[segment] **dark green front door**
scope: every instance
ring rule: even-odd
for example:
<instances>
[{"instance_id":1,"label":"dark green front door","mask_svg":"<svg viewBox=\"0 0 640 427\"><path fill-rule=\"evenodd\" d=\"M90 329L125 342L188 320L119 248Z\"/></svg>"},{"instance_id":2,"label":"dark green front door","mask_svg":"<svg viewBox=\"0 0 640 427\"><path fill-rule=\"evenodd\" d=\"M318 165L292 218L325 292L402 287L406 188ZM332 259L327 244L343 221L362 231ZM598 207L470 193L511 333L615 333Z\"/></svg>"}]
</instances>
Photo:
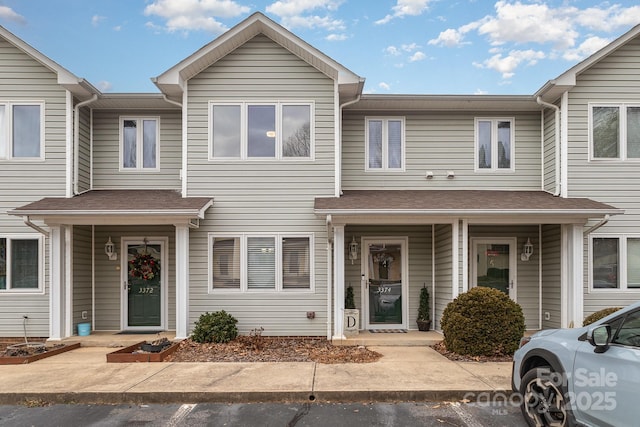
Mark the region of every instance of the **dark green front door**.
<instances>
[{"instance_id":1,"label":"dark green front door","mask_svg":"<svg viewBox=\"0 0 640 427\"><path fill-rule=\"evenodd\" d=\"M127 293L127 327L160 327L162 323L161 309L162 305L162 279L161 251L163 247L159 244L127 244L127 270L128 274Z\"/></svg>"}]
</instances>

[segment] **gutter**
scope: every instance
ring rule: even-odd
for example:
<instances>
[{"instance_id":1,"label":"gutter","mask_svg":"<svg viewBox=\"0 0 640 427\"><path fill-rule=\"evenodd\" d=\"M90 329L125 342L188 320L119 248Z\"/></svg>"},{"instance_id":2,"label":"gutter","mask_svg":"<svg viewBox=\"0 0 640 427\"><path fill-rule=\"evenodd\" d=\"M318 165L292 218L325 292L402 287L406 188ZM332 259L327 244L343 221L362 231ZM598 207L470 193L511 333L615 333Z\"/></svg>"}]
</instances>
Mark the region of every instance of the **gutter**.
<instances>
[{"instance_id":1,"label":"gutter","mask_svg":"<svg viewBox=\"0 0 640 427\"><path fill-rule=\"evenodd\" d=\"M74 165L73 188L73 195L77 195L79 192L78 187L79 173L78 168L79 170L79 109L84 106L89 104L97 100L99 95L94 94L91 98L85 101L78 103L74 108Z\"/></svg>"},{"instance_id":2,"label":"gutter","mask_svg":"<svg viewBox=\"0 0 640 427\"><path fill-rule=\"evenodd\" d=\"M559 131L561 116L561 108L555 105L544 101L539 95L535 101L540 105L555 110L555 185L555 190L553 195L558 197L561 193L561 186L562 186L560 174L561 163L560 162L560 153L561 135ZM542 151L544 154L544 133L542 136ZM544 160L543 163L543 169L544 167Z\"/></svg>"},{"instance_id":3,"label":"gutter","mask_svg":"<svg viewBox=\"0 0 640 427\"><path fill-rule=\"evenodd\" d=\"M332 254L333 244L333 232L332 215L328 214L326 217L327 239L327 290L327 339L331 341L332 333L333 316L331 315L332 311L333 297L332 299L333 283L332 277L333 269L333 258Z\"/></svg>"}]
</instances>

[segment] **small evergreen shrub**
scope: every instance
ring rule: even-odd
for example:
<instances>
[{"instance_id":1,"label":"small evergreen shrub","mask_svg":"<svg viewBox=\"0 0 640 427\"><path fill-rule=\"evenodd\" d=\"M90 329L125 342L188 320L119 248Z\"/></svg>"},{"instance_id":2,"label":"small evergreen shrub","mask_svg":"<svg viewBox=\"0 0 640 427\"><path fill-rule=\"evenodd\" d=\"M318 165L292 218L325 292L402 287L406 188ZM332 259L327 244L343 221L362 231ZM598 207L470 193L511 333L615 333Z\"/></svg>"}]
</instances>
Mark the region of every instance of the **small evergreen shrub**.
<instances>
[{"instance_id":1,"label":"small evergreen shrub","mask_svg":"<svg viewBox=\"0 0 640 427\"><path fill-rule=\"evenodd\" d=\"M353 288L350 284L346 289L345 302L345 309L355 309L354 292Z\"/></svg>"},{"instance_id":2,"label":"small evergreen shrub","mask_svg":"<svg viewBox=\"0 0 640 427\"><path fill-rule=\"evenodd\" d=\"M430 315L429 294L428 290L425 285L420 291L419 300L419 304L417 320L420 321L430 321Z\"/></svg>"},{"instance_id":3,"label":"small evergreen shrub","mask_svg":"<svg viewBox=\"0 0 640 427\"><path fill-rule=\"evenodd\" d=\"M200 343L226 343L236 338L238 334L236 325L237 321L234 317L223 310L211 313L207 312L201 315L196 323L191 337L193 341Z\"/></svg>"},{"instance_id":4,"label":"small evergreen shrub","mask_svg":"<svg viewBox=\"0 0 640 427\"><path fill-rule=\"evenodd\" d=\"M621 309L623 307L610 307L595 312L585 318L583 322L583 326L587 326Z\"/></svg>"},{"instance_id":5,"label":"small evergreen shrub","mask_svg":"<svg viewBox=\"0 0 640 427\"><path fill-rule=\"evenodd\" d=\"M479 356L512 355L518 347L525 330L525 323L522 308L504 293L496 289L484 287L476 287L458 297L448 304L443 313L441 324L444 335L444 342L447 350L463 355Z\"/></svg>"}]
</instances>

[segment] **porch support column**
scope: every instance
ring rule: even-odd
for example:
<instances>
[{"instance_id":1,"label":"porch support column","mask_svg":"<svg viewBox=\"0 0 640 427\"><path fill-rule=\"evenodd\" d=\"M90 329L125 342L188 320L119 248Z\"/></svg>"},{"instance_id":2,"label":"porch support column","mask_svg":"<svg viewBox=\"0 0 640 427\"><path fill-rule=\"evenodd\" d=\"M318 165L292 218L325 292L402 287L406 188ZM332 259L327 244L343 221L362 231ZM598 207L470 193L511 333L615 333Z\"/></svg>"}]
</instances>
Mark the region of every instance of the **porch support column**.
<instances>
[{"instance_id":1,"label":"porch support column","mask_svg":"<svg viewBox=\"0 0 640 427\"><path fill-rule=\"evenodd\" d=\"M50 277L49 300L50 298L49 340L59 340L63 338L63 334L65 330L65 305L66 301L65 294L65 272L63 260L64 260L64 243L65 237L63 228L60 226L51 226L49 237L49 263Z\"/></svg>"},{"instance_id":2,"label":"porch support column","mask_svg":"<svg viewBox=\"0 0 640 427\"><path fill-rule=\"evenodd\" d=\"M175 303L176 309L176 339L184 339L188 337L189 314L189 228L187 225L176 225L176 299Z\"/></svg>"},{"instance_id":3,"label":"porch support column","mask_svg":"<svg viewBox=\"0 0 640 427\"><path fill-rule=\"evenodd\" d=\"M334 226L334 291L334 328L333 339L345 339L343 326L344 314L344 304L345 282L344 274L345 270L344 261L345 263L345 225Z\"/></svg>"},{"instance_id":4,"label":"porch support column","mask_svg":"<svg viewBox=\"0 0 640 427\"><path fill-rule=\"evenodd\" d=\"M583 314L583 285L584 281L583 272L583 259L584 253L583 228L583 224L570 224L562 226L562 247L565 248L562 252L562 275L561 300L562 304L561 327L578 327L582 326Z\"/></svg>"}]
</instances>

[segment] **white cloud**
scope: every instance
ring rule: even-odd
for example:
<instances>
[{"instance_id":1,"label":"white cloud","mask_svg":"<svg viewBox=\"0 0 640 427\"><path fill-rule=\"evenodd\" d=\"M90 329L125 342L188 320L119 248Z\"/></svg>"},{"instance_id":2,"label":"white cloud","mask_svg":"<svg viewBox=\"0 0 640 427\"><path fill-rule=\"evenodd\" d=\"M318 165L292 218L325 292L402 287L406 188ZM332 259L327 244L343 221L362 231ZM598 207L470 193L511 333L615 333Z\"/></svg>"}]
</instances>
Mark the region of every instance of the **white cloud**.
<instances>
[{"instance_id":1,"label":"white cloud","mask_svg":"<svg viewBox=\"0 0 640 427\"><path fill-rule=\"evenodd\" d=\"M595 36L594 36L587 39L583 42L575 49L570 49L565 51L562 55L563 59L570 61L578 61L583 59L589 56L602 48L608 44L611 40Z\"/></svg>"},{"instance_id":2,"label":"white cloud","mask_svg":"<svg viewBox=\"0 0 640 427\"><path fill-rule=\"evenodd\" d=\"M634 6L627 8L623 8L617 4L605 9L601 9L594 7L588 8L577 12L576 21L579 25L592 30L610 32L620 28L634 26L640 22L640 6Z\"/></svg>"},{"instance_id":3,"label":"white cloud","mask_svg":"<svg viewBox=\"0 0 640 427\"><path fill-rule=\"evenodd\" d=\"M421 46L415 43L410 43L412 44L402 44L400 48L406 52L411 52L421 47Z\"/></svg>"},{"instance_id":4,"label":"white cloud","mask_svg":"<svg viewBox=\"0 0 640 427\"><path fill-rule=\"evenodd\" d=\"M99 81L96 86L101 92L107 92L111 90L113 86L111 82L102 80L104 81Z\"/></svg>"},{"instance_id":5,"label":"white cloud","mask_svg":"<svg viewBox=\"0 0 640 427\"><path fill-rule=\"evenodd\" d=\"M331 41L343 41L348 39L348 36L345 34L329 34L326 38L326 40Z\"/></svg>"},{"instance_id":6,"label":"white cloud","mask_svg":"<svg viewBox=\"0 0 640 427\"><path fill-rule=\"evenodd\" d=\"M426 55L423 52L419 51L417 52L415 52L409 59L410 62L414 62L419 61L426 59Z\"/></svg>"},{"instance_id":7,"label":"white cloud","mask_svg":"<svg viewBox=\"0 0 640 427\"><path fill-rule=\"evenodd\" d=\"M21 24L25 24L26 20L23 16L17 13L12 9L6 6L0 6L0 20L12 21Z\"/></svg>"},{"instance_id":8,"label":"white cloud","mask_svg":"<svg viewBox=\"0 0 640 427\"><path fill-rule=\"evenodd\" d=\"M464 36L460 31L453 29L447 29L439 34L439 36L435 39L429 40L428 44L431 45L451 47L461 45L463 40Z\"/></svg>"},{"instance_id":9,"label":"white cloud","mask_svg":"<svg viewBox=\"0 0 640 427\"><path fill-rule=\"evenodd\" d=\"M514 76L516 68L523 63L527 65L535 65L537 61L546 57L545 53L541 51L530 50L511 50L508 55L497 54L486 60L481 63L474 62L473 65L479 68L490 69L500 72L505 80Z\"/></svg>"},{"instance_id":10,"label":"white cloud","mask_svg":"<svg viewBox=\"0 0 640 427\"><path fill-rule=\"evenodd\" d=\"M385 82L381 82L377 85L382 89L387 91L391 90L391 86L387 83Z\"/></svg>"},{"instance_id":11,"label":"white cloud","mask_svg":"<svg viewBox=\"0 0 640 427\"><path fill-rule=\"evenodd\" d=\"M417 16L421 14L428 9L428 6L431 0L397 0L397 4L391 8L393 13L387 15L383 18L374 23L379 25L388 23L395 18L402 18L406 16Z\"/></svg>"},{"instance_id":12,"label":"white cloud","mask_svg":"<svg viewBox=\"0 0 640 427\"><path fill-rule=\"evenodd\" d=\"M309 29L318 28L322 28L331 31L340 31L346 28L344 21L332 18L331 13L337 10L341 4L343 0L280 0L266 7L266 11L280 17L282 25L290 29L297 28L305 28Z\"/></svg>"},{"instance_id":13,"label":"white cloud","mask_svg":"<svg viewBox=\"0 0 640 427\"><path fill-rule=\"evenodd\" d=\"M92 26L97 27L100 23L102 21L106 19L106 16L94 15L91 20Z\"/></svg>"},{"instance_id":14,"label":"white cloud","mask_svg":"<svg viewBox=\"0 0 640 427\"><path fill-rule=\"evenodd\" d=\"M144 13L148 16L157 16L166 20L165 29L170 32L179 31L202 30L208 31L214 33L222 33L228 29L225 25L216 20L216 18L228 18L235 17L250 11L249 7L243 6L232 0L155 0L145 7Z\"/></svg>"},{"instance_id":15,"label":"white cloud","mask_svg":"<svg viewBox=\"0 0 640 427\"><path fill-rule=\"evenodd\" d=\"M388 54L395 56L399 56L401 54L400 50L396 47L392 45L384 49L384 51Z\"/></svg>"}]
</instances>

